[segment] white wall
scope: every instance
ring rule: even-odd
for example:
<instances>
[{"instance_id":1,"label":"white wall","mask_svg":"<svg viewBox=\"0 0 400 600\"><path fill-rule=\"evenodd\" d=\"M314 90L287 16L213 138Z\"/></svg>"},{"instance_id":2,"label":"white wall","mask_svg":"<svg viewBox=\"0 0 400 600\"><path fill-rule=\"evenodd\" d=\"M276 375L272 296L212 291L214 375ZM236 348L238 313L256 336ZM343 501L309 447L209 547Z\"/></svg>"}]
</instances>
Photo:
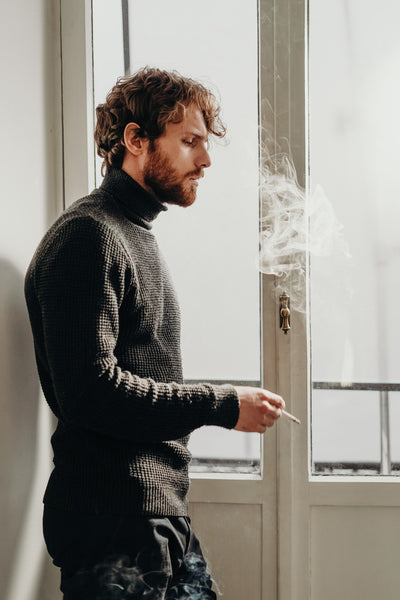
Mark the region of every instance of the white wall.
<instances>
[{"instance_id":1,"label":"white wall","mask_svg":"<svg viewBox=\"0 0 400 600\"><path fill-rule=\"evenodd\" d=\"M50 423L47 407L40 398L32 343L23 294L23 279L27 266L36 246L60 204L61 175L59 77L60 72L58 3L54 0L20 0L16 2L2 2L0 6L1 141L0 147L1 197L0 241L0 455L0 505L2 541L0 555L0 588L7 600L33 599L37 587L44 550L41 533L41 500L50 465L48 444ZM42 431L44 443L38 443L38 432Z\"/></svg>"}]
</instances>

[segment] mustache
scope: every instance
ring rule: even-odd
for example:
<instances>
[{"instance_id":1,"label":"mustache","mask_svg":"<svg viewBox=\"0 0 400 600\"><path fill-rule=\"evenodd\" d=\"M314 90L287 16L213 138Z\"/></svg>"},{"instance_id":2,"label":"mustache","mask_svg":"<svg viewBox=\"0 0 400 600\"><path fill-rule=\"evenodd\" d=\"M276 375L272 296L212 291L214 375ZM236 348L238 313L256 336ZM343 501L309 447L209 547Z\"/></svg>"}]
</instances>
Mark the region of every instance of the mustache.
<instances>
[{"instance_id":1,"label":"mustache","mask_svg":"<svg viewBox=\"0 0 400 600\"><path fill-rule=\"evenodd\" d=\"M195 170L188 173L187 173L186 177L190 178L191 177L201 178L204 177L204 170L200 168L200 169Z\"/></svg>"}]
</instances>

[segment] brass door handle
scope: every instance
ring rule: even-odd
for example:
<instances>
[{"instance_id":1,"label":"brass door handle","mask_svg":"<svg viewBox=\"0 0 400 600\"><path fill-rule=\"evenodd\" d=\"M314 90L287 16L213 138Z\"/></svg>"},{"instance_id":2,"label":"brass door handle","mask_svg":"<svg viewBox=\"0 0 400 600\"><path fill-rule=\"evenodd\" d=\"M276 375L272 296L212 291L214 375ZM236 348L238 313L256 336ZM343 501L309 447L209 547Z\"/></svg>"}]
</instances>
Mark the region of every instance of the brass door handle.
<instances>
[{"instance_id":1,"label":"brass door handle","mask_svg":"<svg viewBox=\"0 0 400 600\"><path fill-rule=\"evenodd\" d=\"M280 327L283 332L287 334L291 327L290 322L290 315L291 317L290 308L290 298L285 291L280 297Z\"/></svg>"}]
</instances>

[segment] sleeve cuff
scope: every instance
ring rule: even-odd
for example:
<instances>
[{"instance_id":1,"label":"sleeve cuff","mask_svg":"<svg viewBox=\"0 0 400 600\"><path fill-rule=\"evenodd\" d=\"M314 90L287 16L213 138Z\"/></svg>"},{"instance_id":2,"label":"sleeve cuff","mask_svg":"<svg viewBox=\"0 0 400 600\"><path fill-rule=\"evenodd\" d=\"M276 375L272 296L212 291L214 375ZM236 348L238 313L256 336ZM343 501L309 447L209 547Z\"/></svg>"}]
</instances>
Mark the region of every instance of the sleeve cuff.
<instances>
[{"instance_id":1,"label":"sleeve cuff","mask_svg":"<svg viewBox=\"0 0 400 600\"><path fill-rule=\"evenodd\" d=\"M238 394L232 385L227 384L223 385L213 386L214 398L215 398L212 409L209 425L220 426L229 429L233 429L238 421L240 403Z\"/></svg>"}]
</instances>

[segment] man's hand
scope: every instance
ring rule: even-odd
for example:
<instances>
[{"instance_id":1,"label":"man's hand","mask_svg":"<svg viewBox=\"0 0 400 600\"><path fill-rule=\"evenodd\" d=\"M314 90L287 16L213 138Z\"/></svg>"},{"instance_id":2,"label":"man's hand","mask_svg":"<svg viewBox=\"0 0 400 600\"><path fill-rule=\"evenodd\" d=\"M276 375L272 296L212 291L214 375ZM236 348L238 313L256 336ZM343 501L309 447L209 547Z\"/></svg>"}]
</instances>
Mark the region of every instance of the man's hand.
<instances>
[{"instance_id":1,"label":"man's hand","mask_svg":"<svg viewBox=\"0 0 400 600\"><path fill-rule=\"evenodd\" d=\"M271 427L282 414L281 409L285 408L285 403L282 397L265 389L243 386L236 386L235 388L239 396L240 402L240 411L238 421L234 429L239 431L250 432L264 433L268 427Z\"/></svg>"}]
</instances>

